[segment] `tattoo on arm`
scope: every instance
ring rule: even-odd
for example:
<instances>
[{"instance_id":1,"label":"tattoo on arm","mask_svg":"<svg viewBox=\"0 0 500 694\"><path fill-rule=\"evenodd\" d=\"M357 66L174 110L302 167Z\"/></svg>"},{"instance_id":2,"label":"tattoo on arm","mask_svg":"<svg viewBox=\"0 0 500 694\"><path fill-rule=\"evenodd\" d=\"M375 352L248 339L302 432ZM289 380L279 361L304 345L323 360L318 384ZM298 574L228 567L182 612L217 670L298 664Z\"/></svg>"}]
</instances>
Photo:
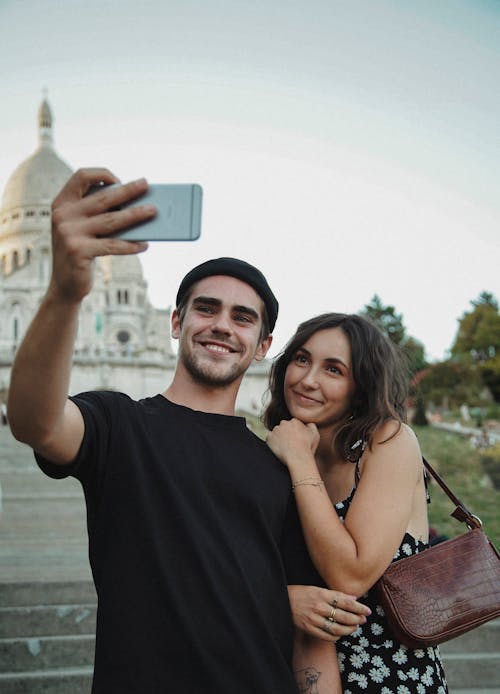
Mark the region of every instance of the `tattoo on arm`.
<instances>
[{"instance_id":1,"label":"tattoo on arm","mask_svg":"<svg viewBox=\"0 0 500 694\"><path fill-rule=\"evenodd\" d=\"M294 672L299 688L300 694L320 694L318 686L318 682L322 673L312 666L304 668Z\"/></svg>"}]
</instances>

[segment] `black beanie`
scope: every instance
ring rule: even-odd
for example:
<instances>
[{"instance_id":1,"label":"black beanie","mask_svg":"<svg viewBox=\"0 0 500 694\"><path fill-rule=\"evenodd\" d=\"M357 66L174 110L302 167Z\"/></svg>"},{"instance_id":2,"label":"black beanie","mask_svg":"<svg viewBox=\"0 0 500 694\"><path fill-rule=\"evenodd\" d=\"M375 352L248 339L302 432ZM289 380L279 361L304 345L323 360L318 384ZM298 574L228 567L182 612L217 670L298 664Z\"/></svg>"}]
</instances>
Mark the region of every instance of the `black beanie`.
<instances>
[{"instance_id":1,"label":"black beanie","mask_svg":"<svg viewBox=\"0 0 500 694\"><path fill-rule=\"evenodd\" d=\"M270 332L273 331L277 318L279 305L264 276L258 269L242 260L228 257L224 257L204 262L191 270L182 280L176 298L176 307L193 284L206 277L217 275L224 275L234 277L248 284L259 294L265 305L267 312Z\"/></svg>"}]
</instances>

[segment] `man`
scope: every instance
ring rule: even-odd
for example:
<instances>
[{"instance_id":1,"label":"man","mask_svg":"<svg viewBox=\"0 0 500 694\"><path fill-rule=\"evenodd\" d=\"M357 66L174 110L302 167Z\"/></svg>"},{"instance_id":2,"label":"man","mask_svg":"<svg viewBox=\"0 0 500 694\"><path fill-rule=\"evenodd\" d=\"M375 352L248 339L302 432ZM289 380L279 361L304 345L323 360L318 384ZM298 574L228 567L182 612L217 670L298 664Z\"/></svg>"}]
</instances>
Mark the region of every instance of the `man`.
<instances>
[{"instance_id":1,"label":"man","mask_svg":"<svg viewBox=\"0 0 500 694\"><path fill-rule=\"evenodd\" d=\"M93 185L119 182L104 168L77 171L53 203L53 271L47 293L17 354L10 383L9 410L14 436L34 447L40 468L54 478L72 475L80 479L86 496L90 561L99 600L93 694L183 692L237 692L241 694L288 694L296 690L290 666L292 628L281 549L291 486L285 468L233 412L240 382L253 359L263 360L270 345L279 306L262 272L242 261L229 258L207 261L187 274L180 286L172 319L172 335L179 340L179 359L172 382L163 394L136 402L122 393L99 391L68 398L71 362L81 302L91 289L93 259L99 255L140 253L147 245L104 236L156 214L149 205L117 211L116 207L147 190L144 179L85 196ZM339 595L339 607L350 607L353 601Z\"/></svg>"}]
</instances>

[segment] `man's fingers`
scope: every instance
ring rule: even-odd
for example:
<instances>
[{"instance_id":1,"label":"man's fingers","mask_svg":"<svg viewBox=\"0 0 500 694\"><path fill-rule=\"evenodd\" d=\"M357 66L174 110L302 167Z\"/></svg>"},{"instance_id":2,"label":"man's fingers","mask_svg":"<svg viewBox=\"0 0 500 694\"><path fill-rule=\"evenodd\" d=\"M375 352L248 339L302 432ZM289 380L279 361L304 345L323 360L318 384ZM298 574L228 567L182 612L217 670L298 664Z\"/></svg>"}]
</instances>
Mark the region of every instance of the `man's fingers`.
<instances>
[{"instance_id":1,"label":"man's fingers","mask_svg":"<svg viewBox=\"0 0 500 694\"><path fill-rule=\"evenodd\" d=\"M79 169L69 180L54 200L53 205L56 207L65 202L74 201L83 198L91 186L102 183L108 185L120 182L119 180L109 169L96 167L92 168Z\"/></svg>"},{"instance_id":2,"label":"man's fingers","mask_svg":"<svg viewBox=\"0 0 500 694\"><path fill-rule=\"evenodd\" d=\"M97 237L106 236L122 231L135 224L146 221L152 218L156 215L156 208L152 205L141 205L139 206L129 207L122 210L109 211L88 218L86 222L86 230L88 235Z\"/></svg>"},{"instance_id":3,"label":"man's fingers","mask_svg":"<svg viewBox=\"0 0 500 694\"><path fill-rule=\"evenodd\" d=\"M86 215L91 216L97 215L121 206L125 203L135 199L146 192L148 186L146 179L142 178L120 185L103 185L85 195L82 205L82 210Z\"/></svg>"},{"instance_id":4,"label":"man's fingers","mask_svg":"<svg viewBox=\"0 0 500 694\"><path fill-rule=\"evenodd\" d=\"M129 241L111 238L99 240L94 249L90 249L93 257L105 255L127 255L136 254L147 250L148 246L148 242L138 241Z\"/></svg>"}]
</instances>

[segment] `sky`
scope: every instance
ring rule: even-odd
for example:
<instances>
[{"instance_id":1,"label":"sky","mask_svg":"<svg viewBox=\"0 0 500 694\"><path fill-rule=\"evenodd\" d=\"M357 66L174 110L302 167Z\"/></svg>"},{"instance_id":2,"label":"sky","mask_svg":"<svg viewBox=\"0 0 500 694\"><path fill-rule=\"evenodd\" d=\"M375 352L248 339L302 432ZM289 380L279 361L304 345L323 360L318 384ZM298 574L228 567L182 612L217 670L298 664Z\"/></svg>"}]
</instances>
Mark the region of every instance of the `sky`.
<instances>
[{"instance_id":1,"label":"sky","mask_svg":"<svg viewBox=\"0 0 500 694\"><path fill-rule=\"evenodd\" d=\"M236 255L262 268L281 304L271 355L276 355L301 321L325 311L358 312L378 293L383 303L396 306L410 335L423 342L430 360L444 359L453 342L459 318L484 289L500 299L500 0L289 0L120 0L0 0L2 96L0 114L0 192L16 166L37 148L37 111L46 87L53 114L56 151L73 168L105 165L124 181L144 175L152 183L200 182L204 191L201 240L189 243L154 243L141 258L152 302L160 308L172 305L180 279L193 266L211 257Z\"/></svg>"}]
</instances>

